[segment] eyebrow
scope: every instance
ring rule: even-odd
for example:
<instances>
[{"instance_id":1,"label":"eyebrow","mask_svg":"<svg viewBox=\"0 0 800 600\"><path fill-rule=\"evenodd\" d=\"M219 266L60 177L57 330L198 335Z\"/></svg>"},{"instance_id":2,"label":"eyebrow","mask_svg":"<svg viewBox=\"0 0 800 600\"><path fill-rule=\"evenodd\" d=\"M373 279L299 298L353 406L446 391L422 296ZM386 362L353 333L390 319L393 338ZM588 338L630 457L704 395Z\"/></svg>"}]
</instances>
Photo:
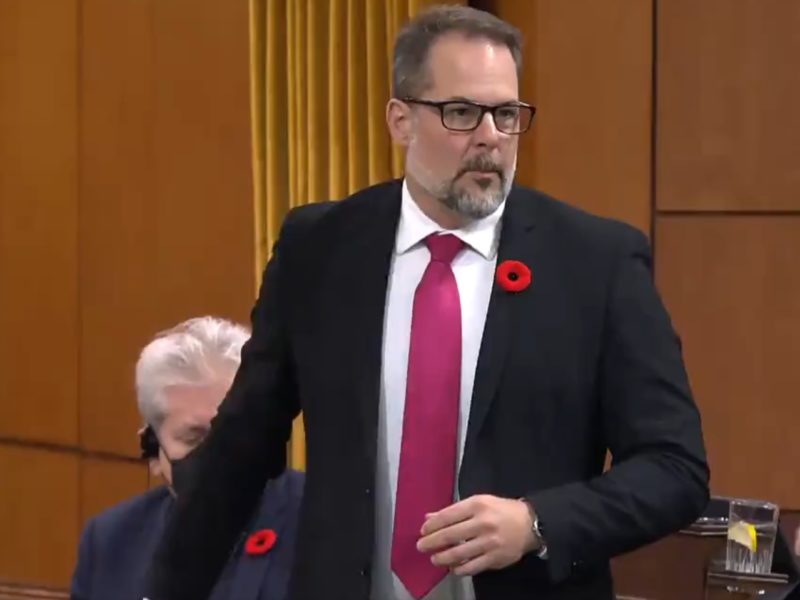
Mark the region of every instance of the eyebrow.
<instances>
[{"instance_id":1,"label":"eyebrow","mask_svg":"<svg viewBox=\"0 0 800 600\"><path fill-rule=\"evenodd\" d=\"M476 104L489 106L493 106L514 105L523 104L521 100L517 99L509 100L502 101L498 103L484 103L474 99L463 96L451 96L442 101L447 102L453 101L456 102L466 102Z\"/></svg>"}]
</instances>

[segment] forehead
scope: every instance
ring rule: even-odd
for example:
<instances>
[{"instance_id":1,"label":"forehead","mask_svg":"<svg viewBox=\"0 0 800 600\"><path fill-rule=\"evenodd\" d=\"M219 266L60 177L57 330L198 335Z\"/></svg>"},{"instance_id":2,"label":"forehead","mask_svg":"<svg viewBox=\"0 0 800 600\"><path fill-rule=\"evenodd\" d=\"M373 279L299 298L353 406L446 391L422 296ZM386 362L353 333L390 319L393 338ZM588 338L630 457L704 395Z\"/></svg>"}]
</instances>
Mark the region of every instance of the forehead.
<instances>
[{"instance_id":1,"label":"forehead","mask_svg":"<svg viewBox=\"0 0 800 600\"><path fill-rule=\"evenodd\" d=\"M430 86L426 93L437 99L443 99L451 97L462 97L489 103L500 102L518 99L518 80L516 64L508 47L483 37L467 37L460 33L444 34L431 47L427 63Z\"/></svg>"},{"instance_id":2,"label":"forehead","mask_svg":"<svg viewBox=\"0 0 800 600\"><path fill-rule=\"evenodd\" d=\"M166 408L166 417L181 418L187 416L213 414L223 400L231 382L223 380L207 385L178 385L169 387L165 390Z\"/></svg>"}]
</instances>

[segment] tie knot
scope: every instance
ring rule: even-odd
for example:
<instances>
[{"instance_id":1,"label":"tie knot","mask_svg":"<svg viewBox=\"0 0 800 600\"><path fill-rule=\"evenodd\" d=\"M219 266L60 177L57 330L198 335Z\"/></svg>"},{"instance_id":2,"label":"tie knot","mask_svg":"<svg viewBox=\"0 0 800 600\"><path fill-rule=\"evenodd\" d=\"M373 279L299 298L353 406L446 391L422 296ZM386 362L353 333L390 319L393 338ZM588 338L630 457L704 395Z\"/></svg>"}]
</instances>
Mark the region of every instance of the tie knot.
<instances>
[{"instance_id":1,"label":"tie knot","mask_svg":"<svg viewBox=\"0 0 800 600\"><path fill-rule=\"evenodd\" d=\"M441 262L446 264L450 264L457 254L460 252L464 245L463 241L454 235L450 234L438 235L434 234L426 237L425 242L430 252L432 261Z\"/></svg>"}]
</instances>

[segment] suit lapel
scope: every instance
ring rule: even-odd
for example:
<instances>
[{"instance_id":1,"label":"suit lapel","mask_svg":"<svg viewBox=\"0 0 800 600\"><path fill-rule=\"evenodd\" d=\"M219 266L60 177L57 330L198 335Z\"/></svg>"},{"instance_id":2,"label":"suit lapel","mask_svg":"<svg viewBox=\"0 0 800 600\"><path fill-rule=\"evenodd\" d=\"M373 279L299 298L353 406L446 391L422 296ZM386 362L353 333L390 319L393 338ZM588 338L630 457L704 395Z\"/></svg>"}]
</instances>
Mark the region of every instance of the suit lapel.
<instances>
[{"instance_id":1,"label":"suit lapel","mask_svg":"<svg viewBox=\"0 0 800 600\"><path fill-rule=\"evenodd\" d=\"M155 553L162 536L171 511L175 502L165 486L155 491L147 493L157 493L161 496L152 520L148 518L141 525L139 535L143 536L144 541L142 548L140 570L132 569L124 577L138 578L138 582L143 582L145 575ZM120 589L124 589L125 581L115 580ZM137 544L133 544L124 551L128 552L140 546ZM139 596L143 596L143 589Z\"/></svg>"},{"instance_id":2,"label":"suit lapel","mask_svg":"<svg viewBox=\"0 0 800 600\"><path fill-rule=\"evenodd\" d=\"M527 306L535 289L535 270L540 257L540 240L536 234L536 201L515 186L509 195L503 217L497 261L497 267L507 260L521 261L534 272L534 281L528 289L515 293L508 292L494 280L477 364L465 448L465 461L485 420L502 374L514 329L513 325L515 312L522 306Z\"/></svg>"},{"instance_id":3,"label":"suit lapel","mask_svg":"<svg viewBox=\"0 0 800 600\"><path fill-rule=\"evenodd\" d=\"M346 240L336 258L337 285L341 286L343 302L348 306L346 324L352 352L349 362L362 427L365 456L373 473L376 453L384 317L388 281L401 205L401 183L397 181L374 188L373 197L367 196L360 203L341 213L345 234L342 239Z\"/></svg>"},{"instance_id":4,"label":"suit lapel","mask_svg":"<svg viewBox=\"0 0 800 600\"><path fill-rule=\"evenodd\" d=\"M257 600L273 561L273 553L269 552L260 556L252 556L247 554L244 548L245 540L254 532L264 529L273 529L277 535L276 549L281 542L282 528L288 495L288 476L284 475L268 483L261 501L259 511L251 525L242 537L236 555L227 568L230 569L229 592L222 585L212 597L215 600L231 599L240 600Z\"/></svg>"}]
</instances>

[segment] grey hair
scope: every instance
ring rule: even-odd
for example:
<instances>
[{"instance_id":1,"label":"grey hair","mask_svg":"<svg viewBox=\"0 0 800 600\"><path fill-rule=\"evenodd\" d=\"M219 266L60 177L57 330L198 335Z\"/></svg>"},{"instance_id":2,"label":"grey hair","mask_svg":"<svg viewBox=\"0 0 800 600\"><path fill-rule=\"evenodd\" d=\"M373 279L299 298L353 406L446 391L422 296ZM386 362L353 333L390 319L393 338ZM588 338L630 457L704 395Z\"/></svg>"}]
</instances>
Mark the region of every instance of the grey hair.
<instances>
[{"instance_id":1,"label":"grey hair","mask_svg":"<svg viewBox=\"0 0 800 600\"><path fill-rule=\"evenodd\" d=\"M488 12L465 6L440 5L432 7L420 13L399 32L394 45L392 93L395 98L402 99L419 95L431 84L427 66L427 61L432 45L442 36L449 33L457 33L469 38L484 38L497 44L506 46L512 54L519 77L522 67L522 36L518 29Z\"/></svg>"},{"instance_id":2,"label":"grey hair","mask_svg":"<svg viewBox=\"0 0 800 600\"><path fill-rule=\"evenodd\" d=\"M209 385L229 374L233 376L241 361L241 348L251 335L245 327L226 320L209 316L204 316L187 320L168 330L158 333L142 351L136 364L135 375L138 408L143 420L157 430L164 419L166 410L164 393L167 388L178 385Z\"/></svg>"}]
</instances>

